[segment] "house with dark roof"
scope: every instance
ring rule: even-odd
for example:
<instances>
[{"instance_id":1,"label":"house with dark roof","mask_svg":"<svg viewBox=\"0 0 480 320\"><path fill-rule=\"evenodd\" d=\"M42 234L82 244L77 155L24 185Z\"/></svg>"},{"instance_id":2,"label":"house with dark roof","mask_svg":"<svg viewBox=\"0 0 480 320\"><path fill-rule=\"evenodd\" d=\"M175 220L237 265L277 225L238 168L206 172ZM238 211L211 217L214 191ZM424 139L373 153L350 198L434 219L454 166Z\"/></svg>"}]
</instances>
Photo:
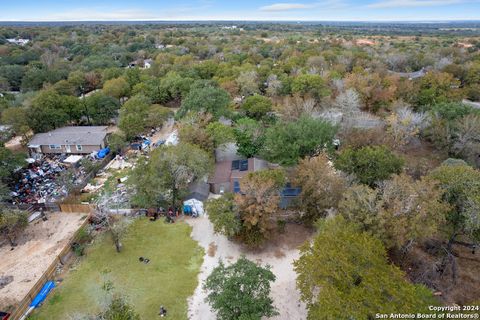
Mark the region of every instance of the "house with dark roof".
<instances>
[{"instance_id":1,"label":"house with dark roof","mask_svg":"<svg viewBox=\"0 0 480 320\"><path fill-rule=\"evenodd\" d=\"M28 144L28 148L31 154L89 154L93 152L98 151L106 147L108 134L106 126L69 126L56 129L49 132L36 134L33 137Z\"/></svg>"},{"instance_id":2,"label":"house with dark roof","mask_svg":"<svg viewBox=\"0 0 480 320\"><path fill-rule=\"evenodd\" d=\"M240 187L239 185L241 178L251 172L254 172L268 168L268 162L264 160L256 158L249 158L251 159L233 160L221 161L216 163L215 172L210 178L208 182L210 185L211 192L218 194L229 192L238 192Z\"/></svg>"},{"instance_id":3,"label":"house with dark roof","mask_svg":"<svg viewBox=\"0 0 480 320\"><path fill-rule=\"evenodd\" d=\"M241 179L249 173L267 169L269 169L270 164L266 161L258 158L251 158L249 159L235 160L221 161L216 163L215 172L210 178L208 182L210 185L210 190L212 193L221 194L229 192L232 193L241 193L240 184ZM301 188L293 186L288 182L280 192L280 200L279 207L285 209L294 206L298 197L301 192Z\"/></svg>"}]
</instances>

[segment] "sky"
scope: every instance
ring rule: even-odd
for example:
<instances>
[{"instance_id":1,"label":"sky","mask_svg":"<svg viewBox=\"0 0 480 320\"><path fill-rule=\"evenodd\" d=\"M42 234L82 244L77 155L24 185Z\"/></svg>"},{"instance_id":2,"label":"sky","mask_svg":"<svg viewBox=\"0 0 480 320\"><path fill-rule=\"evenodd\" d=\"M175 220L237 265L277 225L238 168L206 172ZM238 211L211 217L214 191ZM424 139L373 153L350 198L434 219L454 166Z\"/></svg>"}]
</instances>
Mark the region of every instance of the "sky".
<instances>
[{"instance_id":1,"label":"sky","mask_svg":"<svg viewBox=\"0 0 480 320\"><path fill-rule=\"evenodd\" d=\"M480 20L480 0L297 0L287 1L245 0L224 1L214 0L82 0L0 0L0 21L71 21L126 20L249 20L330 21L418 21L461 20Z\"/></svg>"}]
</instances>

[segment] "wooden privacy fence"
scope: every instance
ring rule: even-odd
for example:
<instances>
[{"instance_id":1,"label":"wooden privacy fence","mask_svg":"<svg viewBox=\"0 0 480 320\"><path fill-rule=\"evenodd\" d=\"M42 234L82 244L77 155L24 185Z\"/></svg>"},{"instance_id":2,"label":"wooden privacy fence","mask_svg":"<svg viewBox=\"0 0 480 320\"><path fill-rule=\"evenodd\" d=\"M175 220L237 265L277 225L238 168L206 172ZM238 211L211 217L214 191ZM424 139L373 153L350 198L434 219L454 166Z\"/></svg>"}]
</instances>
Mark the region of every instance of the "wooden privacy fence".
<instances>
[{"instance_id":1,"label":"wooden privacy fence","mask_svg":"<svg viewBox=\"0 0 480 320\"><path fill-rule=\"evenodd\" d=\"M60 210L61 212L70 213L84 213L91 214L95 212L96 208L96 206L91 204L75 204L61 203L60 205L59 203Z\"/></svg>"},{"instance_id":2,"label":"wooden privacy fence","mask_svg":"<svg viewBox=\"0 0 480 320\"><path fill-rule=\"evenodd\" d=\"M72 244L78 240L79 233L81 229L85 227L88 223L89 219L87 218L82 224L80 228L76 231L74 235L71 239L57 256L40 278L34 285L23 299L23 300L18 303L16 309L13 311L9 320L19 320L29 307L31 303L35 297L40 291L47 281L54 280L54 279L58 266L66 263L71 256L72 252Z\"/></svg>"}]
</instances>

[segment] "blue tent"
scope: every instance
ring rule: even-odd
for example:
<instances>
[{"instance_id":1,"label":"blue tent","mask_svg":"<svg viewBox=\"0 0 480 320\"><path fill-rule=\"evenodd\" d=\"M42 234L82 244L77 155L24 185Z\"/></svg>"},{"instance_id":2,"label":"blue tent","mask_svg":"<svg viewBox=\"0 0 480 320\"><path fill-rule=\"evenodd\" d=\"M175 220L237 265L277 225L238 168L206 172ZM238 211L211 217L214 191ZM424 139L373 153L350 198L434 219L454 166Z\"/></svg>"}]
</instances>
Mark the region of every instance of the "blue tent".
<instances>
[{"instance_id":1,"label":"blue tent","mask_svg":"<svg viewBox=\"0 0 480 320\"><path fill-rule=\"evenodd\" d=\"M97 153L97 157L101 159L105 158L110 152L110 148L109 147L105 147L107 148L102 149Z\"/></svg>"}]
</instances>

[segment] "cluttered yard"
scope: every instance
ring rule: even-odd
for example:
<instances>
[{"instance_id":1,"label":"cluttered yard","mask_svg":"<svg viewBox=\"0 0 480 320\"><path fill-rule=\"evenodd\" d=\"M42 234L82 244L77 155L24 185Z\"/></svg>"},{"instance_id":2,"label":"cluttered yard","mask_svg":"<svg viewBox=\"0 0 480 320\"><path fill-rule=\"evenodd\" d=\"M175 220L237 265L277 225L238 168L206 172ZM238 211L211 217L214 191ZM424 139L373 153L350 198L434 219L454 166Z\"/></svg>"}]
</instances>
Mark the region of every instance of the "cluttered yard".
<instances>
[{"instance_id":1,"label":"cluttered yard","mask_svg":"<svg viewBox=\"0 0 480 320\"><path fill-rule=\"evenodd\" d=\"M153 222L143 218L138 218L132 222L125 237L122 241L123 249L118 254L108 234L99 235L87 249L85 255L65 274L64 278L42 307L30 318L37 320L54 320L67 319L71 316L97 313L106 301L109 294L122 294L132 303L143 319L155 319L161 305L165 306L171 319L187 319L187 299L193 292L198 283L197 276L202 263L203 251L190 237L191 227L184 223L167 224L162 221ZM140 257L148 259L148 263L140 261ZM112 288L107 293L106 287Z\"/></svg>"}]
</instances>

